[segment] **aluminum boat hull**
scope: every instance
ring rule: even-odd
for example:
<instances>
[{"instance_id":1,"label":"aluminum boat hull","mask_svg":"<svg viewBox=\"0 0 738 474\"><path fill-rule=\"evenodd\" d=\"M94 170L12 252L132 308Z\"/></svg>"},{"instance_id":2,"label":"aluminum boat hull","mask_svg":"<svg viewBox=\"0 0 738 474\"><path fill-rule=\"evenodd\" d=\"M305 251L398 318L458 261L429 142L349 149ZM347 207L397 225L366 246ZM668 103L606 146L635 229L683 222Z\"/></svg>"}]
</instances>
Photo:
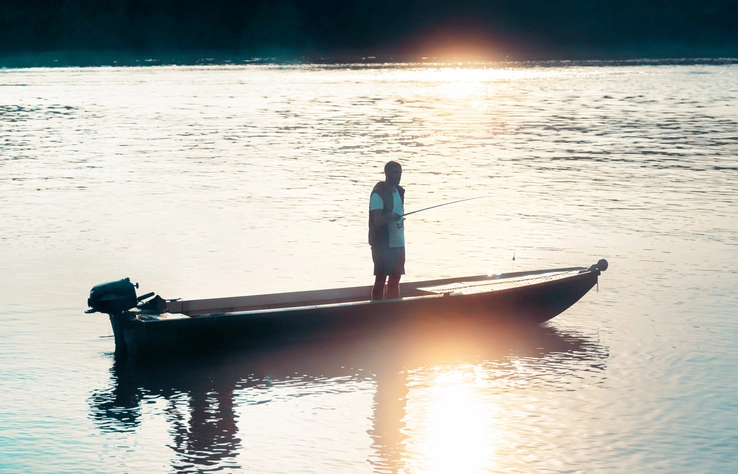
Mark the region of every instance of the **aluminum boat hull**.
<instances>
[{"instance_id":1,"label":"aluminum boat hull","mask_svg":"<svg viewBox=\"0 0 738 474\"><path fill-rule=\"evenodd\" d=\"M400 326L408 327L477 324L539 324L557 316L573 305L598 283L598 277L607 265L602 259L599 265L488 276L477 276L405 283L401 285L402 298L377 301L369 301L370 287L360 287L197 300L163 300L158 311L137 308L109 313L116 344L116 355L138 357L187 351L206 351L244 347L283 340L323 337L329 338Z\"/></svg>"}]
</instances>

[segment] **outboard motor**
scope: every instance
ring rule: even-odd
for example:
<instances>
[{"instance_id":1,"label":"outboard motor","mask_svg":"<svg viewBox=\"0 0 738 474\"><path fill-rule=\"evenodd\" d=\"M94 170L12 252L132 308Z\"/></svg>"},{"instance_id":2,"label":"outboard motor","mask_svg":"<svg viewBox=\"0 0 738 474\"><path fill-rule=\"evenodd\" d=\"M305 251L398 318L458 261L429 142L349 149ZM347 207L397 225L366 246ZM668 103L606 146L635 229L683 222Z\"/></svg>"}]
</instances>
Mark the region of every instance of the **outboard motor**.
<instances>
[{"instance_id":1,"label":"outboard motor","mask_svg":"<svg viewBox=\"0 0 738 474\"><path fill-rule=\"evenodd\" d=\"M96 285L91 290L87 305L91 308L86 311L88 313L100 312L110 314L114 314L121 313L136 307L139 301L136 294L136 288L138 288L138 282L134 285L128 277L120 280Z\"/></svg>"},{"instance_id":2,"label":"outboard motor","mask_svg":"<svg viewBox=\"0 0 738 474\"><path fill-rule=\"evenodd\" d=\"M158 296L145 303L140 303L155 294L153 292L137 297L136 290L138 283L133 284L128 277L120 280L96 285L91 289L88 301L89 310L84 311L89 314L96 312L107 313L109 316L115 340L115 356L124 356L129 350L124 332L131 324L135 316L127 311L137 308L160 312L166 309L166 302Z\"/></svg>"}]
</instances>

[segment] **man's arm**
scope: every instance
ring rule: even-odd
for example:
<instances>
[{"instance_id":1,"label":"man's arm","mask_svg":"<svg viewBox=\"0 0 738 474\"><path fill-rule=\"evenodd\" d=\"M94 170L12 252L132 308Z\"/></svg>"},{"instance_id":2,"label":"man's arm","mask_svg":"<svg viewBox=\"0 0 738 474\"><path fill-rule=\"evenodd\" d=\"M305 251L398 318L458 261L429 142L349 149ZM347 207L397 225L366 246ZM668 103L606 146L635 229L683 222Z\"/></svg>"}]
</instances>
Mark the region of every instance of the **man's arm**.
<instances>
[{"instance_id":1,"label":"man's arm","mask_svg":"<svg viewBox=\"0 0 738 474\"><path fill-rule=\"evenodd\" d=\"M375 210L371 210L370 213L371 216L375 225L379 226L383 226L387 224L387 223L396 222L402 217L395 213L383 214L383 209L377 209Z\"/></svg>"}]
</instances>

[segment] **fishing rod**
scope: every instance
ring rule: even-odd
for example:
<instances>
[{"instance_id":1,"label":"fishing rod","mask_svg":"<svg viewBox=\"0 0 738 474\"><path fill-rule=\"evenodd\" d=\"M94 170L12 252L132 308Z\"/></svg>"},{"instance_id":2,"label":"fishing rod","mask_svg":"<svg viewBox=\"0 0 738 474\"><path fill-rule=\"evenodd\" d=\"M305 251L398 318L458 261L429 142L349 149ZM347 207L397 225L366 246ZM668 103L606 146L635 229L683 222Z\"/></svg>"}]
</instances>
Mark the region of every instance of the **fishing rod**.
<instances>
[{"instance_id":1,"label":"fishing rod","mask_svg":"<svg viewBox=\"0 0 738 474\"><path fill-rule=\"evenodd\" d=\"M403 214L398 222L398 228L402 228L402 223L406 216L407 216L428 210L440 207L459 203L473 200L486 198L490 196L477 196L477 197L462 199L446 203L439 204L421 209L406 213Z\"/></svg>"},{"instance_id":2,"label":"fishing rod","mask_svg":"<svg viewBox=\"0 0 738 474\"><path fill-rule=\"evenodd\" d=\"M401 217L403 218L410 215L421 212L439 207L450 205L467 201L479 199L489 197L487 196L477 196L479 197L468 198L440 204L413 211L408 213L404 213Z\"/></svg>"}]
</instances>

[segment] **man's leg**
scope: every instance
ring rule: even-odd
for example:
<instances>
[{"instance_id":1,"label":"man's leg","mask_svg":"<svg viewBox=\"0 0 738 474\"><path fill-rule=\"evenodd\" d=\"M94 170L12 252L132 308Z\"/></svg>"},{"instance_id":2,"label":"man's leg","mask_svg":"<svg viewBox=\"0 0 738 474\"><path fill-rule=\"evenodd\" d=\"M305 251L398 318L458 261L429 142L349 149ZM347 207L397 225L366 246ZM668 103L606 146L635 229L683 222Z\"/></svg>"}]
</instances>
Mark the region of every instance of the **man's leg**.
<instances>
[{"instance_id":1,"label":"man's leg","mask_svg":"<svg viewBox=\"0 0 738 474\"><path fill-rule=\"evenodd\" d=\"M389 299L396 298L400 298L400 290L399 285L401 274L394 274L389 276L387 287L387 293L386 297Z\"/></svg>"},{"instance_id":2,"label":"man's leg","mask_svg":"<svg viewBox=\"0 0 738 474\"><path fill-rule=\"evenodd\" d=\"M380 300L384 299L385 283L388 275L376 275L371 297L372 300Z\"/></svg>"}]
</instances>

